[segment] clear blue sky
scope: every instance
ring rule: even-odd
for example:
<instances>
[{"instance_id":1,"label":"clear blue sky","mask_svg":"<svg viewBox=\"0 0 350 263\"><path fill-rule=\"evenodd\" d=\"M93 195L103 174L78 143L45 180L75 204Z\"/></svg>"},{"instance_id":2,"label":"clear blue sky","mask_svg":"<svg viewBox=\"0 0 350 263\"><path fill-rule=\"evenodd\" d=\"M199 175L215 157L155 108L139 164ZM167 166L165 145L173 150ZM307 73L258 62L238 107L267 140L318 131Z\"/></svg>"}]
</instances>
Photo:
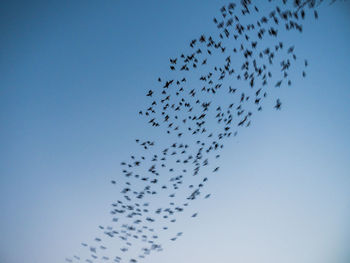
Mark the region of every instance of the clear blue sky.
<instances>
[{"instance_id":1,"label":"clear blue sky","mask_svg":"<svg viewBox=\"0 0 350 263\"><path fill-rule=\"evenodd\" d=\"M109 205L120 196L109 183L111 178L118 178L120 171L119 163L137 149L133 141L135 137L156 138L160 136L137 116L138 109L147 103L144 93L156 85L156 77L169 75L168 59L188 49L189 40L202 33L215 31L212 18L226 1L130 1L2 1L0 11L0 209L0 263L57 263L74 254L84 254L79 243L91 240L99 233L97 226L109 222ZM346 263L350 261L350 102L350 2L320 7L318 22L308 17L303 34L285 35L285 41L295 44L299 56L309 59L307 79L296 77L292 88L281 89L278 93L283 102L283 111L276 111L269 107L256 117L251 126L226 144L222 154L220 175L207 185L213 194L210 200L196 203L200 216L197 220L182 219L176 226L185 233L176 243L165 242L165 251L153 255L143 262L161 263L189 262L300 263Z\"/></svg>"}]
</instances>

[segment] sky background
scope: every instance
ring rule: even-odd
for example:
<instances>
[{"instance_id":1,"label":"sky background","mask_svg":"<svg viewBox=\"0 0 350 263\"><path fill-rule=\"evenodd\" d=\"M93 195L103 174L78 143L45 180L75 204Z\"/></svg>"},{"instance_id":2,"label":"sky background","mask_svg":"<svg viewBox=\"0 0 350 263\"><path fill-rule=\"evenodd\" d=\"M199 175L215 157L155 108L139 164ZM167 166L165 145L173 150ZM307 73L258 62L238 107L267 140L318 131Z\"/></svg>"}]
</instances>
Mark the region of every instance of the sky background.
<instances>
[{"instance_id":1,"label":"sky background","mask_svg":"<svg viewBox=\"0 0 350 263\"><path fill-rule=\"evenodd\" d=\"M169 74L168 59L188 49L188 41L204 32L215 32L212 18L226 1L196 1L192 0L163 1L1 1L0 13L0 263L62 263L66 257L80 252L80 242L93 239L98 232L97 226L110 220L109 205L120 196L108 181L121 175L119 163L136 149L134 138L141 136L145 138L162 136L137 117L138 110L147 103L145 93L156 85L157 77ZM175 243L166 243L164 251L151 256L143 262L161 263L189 262L300 263L350 263L350 71L350 1L321 6L318 21L308 18L303 34L294 34L285 39L296 46L298 55L310 60L306 79L296 78L292 87L281 89L282 111L267 108L255 118L250 128L242 130L237 137L227 142L222 154L220 174L207 185L212 192L212 199L195 204L200 213L196 220L182 220L177 225L185 234Z\"/></svg>"}]
</instances>

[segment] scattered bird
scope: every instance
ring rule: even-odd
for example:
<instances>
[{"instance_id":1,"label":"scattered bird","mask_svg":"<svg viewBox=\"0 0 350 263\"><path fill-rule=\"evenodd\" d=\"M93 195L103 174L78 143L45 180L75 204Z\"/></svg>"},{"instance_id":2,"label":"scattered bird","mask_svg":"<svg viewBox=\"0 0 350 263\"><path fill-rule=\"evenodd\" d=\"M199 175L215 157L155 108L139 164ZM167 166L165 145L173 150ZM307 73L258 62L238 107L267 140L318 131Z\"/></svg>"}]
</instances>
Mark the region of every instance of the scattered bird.
<instances>
[{"instance_id":1,"label":"scattered bird","mask_svg":"<svg viewBox=\"0 0 350 263\"><path fill-rule=\"evenodd\" d=\"M282 103L281 103L280 99L277 99L276 104L274 107L275 108L278 110L282 109L281 108Z\"/></svg>"},{"instance_id":2,"label":"scattered bird","mask_svg":"<svg viewBox=\"0 0 350 263\"><path fill-rule=\"evenodd\" d=\"M223 148L225 139L238 135L239 128L251 126L253 112L260 112L270 86L281 87L292 84L288 72L297 60L294 45L288 46L278 38L282 31L303 32L302 21L306 16L306 8L314 10L314 18L318 19L316 5L308 4L316 1L293 1L288 5L288 0L283 0L283 6L274 4L269 13L264 13L249 0L243 0L238 3L230 3L220 8L220 15L212 19L218 31L216 35L201 34L190 41L188 54L183 53L177 57L169 59L170 72L176 76L172 78L158 77L159 89L148 90L146 97L153 98L149 106L139 111L139 115L150 125L155 128L162 127L168 135L173 135L174 141L157 149L158 141L135 139L142 152L140 156L135 154L121 163L122 171L125 181L119 179L110 181L118 191L119 199L111 205L111 225L99 226L99 231L105 236L96 238L92 241L94 245L82 243L90 255L85 261L91 263L111 260L104 252L109 249L104 244L105 240L113 238L121 242L119 249L120 253L113 258L113 262L126 262L135 263L156 251L162 251L161 239L168 234L167 240L176 241L183 233L171 234L171 223L175 223L178 216L190 209L190 203L202 196L209 177L202 178L201 171L209 167L213 173L218 173L220 167L210 162L221 157L219 153ZM191 86L189 73L200 71L199 86ZM218 102L213 98L223 91L228 104ZM127 256L133 246L142 247L137 255ZM66 262L80 262L84 257L66 258ZM274 108L280 111L282 103L278 97ZM304 69L301 76L306 77L305 69L308 65L308 61L304 59ZM192 213L192 218L197 218L198 212ZM203 199L208 199L212 194L206 194ZM148 201L158 197L159 202ZM251 22L242 22L244 17ZM229 79L230 86L225 85ZM184 196L187 201L183 204Z\"/></svg>"}]
</instances>

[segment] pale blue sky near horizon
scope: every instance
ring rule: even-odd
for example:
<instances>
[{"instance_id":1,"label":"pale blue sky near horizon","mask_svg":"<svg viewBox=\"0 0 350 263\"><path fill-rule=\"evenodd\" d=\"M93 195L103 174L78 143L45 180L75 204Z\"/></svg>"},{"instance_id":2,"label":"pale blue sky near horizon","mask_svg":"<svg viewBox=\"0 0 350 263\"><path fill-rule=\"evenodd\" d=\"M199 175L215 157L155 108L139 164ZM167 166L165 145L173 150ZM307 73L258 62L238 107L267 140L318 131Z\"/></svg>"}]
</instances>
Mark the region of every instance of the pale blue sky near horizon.
<instances>
[{"instance_id":1,"label":"pale blue sky near horizon","mask_svg":"<svg viewBox=\"0 0 350 263\"><path fill-rule=\"evenodd\" d=\"M0 11L0 201L0 263L58 263L81 250L80 243L94 238L98 231L97 226L111 220L108 214L110 203L119 197L108 181L120 173L119 163L136 149L134 137L161 137L160 133L151 128L137 117L138 108L147 104L145 93L157 84L157 77L169 74L168 59L188 49L188 41L204 32L216 32L211 19L227 1L196 1L192 0L166 1L2 1ZM298 56L308 58L309 64L306 79L296 79L292 88L284 88L277 92L283 102L281 111L267 108L255 118L251 126L226 144L222 154L220 175L207 186L213 192L210 200L196 203L200 215L197 220L182 219L177 225L185 234L176 243L166 243L164 251L150 256L144 263L202 262L287 263L350 263L350 62L350 2L346 1L320 7L318 21L308 18L303 34L295 34L285 40L295 44Z\"/></svg>"}]
</instances>

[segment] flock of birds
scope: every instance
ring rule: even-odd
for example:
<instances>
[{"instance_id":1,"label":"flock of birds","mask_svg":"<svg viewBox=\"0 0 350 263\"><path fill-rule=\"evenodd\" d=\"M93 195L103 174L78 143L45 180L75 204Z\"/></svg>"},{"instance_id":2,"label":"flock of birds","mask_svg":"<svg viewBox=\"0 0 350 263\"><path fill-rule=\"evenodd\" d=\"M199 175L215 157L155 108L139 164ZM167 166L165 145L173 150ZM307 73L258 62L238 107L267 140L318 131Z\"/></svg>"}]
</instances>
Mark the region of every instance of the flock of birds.
<instances>
[{"instance_id":1,"label":"flock of birds","mask_svg":"<svg viewBox=\"0 0 350 263\"><path fill-rule=\"evenodd\" d=\"M190 41L190 54L182 54L169 60L169 70L175 77L170 79L158 78L159 89L148 91L146 95L150 100L150 105L138 112L150 125L161 129L175 140L167 146L156 149L157 141L135 139L144 154L140 156L133 155L126 161L121 163L122 173L126 178L110 181L114 185L120 188L121 198L112 204L110 226L99 226L102 234L90 243L82 243L89 255L86 259L76 255L70 258L66 258L66 262L125 262L136 263L154 251L163 250L160 240L176 241L183 233L171 233L171 226L176 222L179 214L185 213L193 201L200 198L208 199L211 194L204 191L209 178L200 173L201 169L209 169L216 174L220 168L211 161L219 158L225 139L236 136L240 128L250 126L254 112L262 111L264 101L271 89L293 85L288 73L297 59L294 46L286 46L279 38L281 32L294 31L303 32L302 23L307 13L318 19L316 8L321 1L311 0L295 1L280 0L279 5L272 2L273 8L267 4L272 0L265 1L262 11L249 0L241 0L239 4L231 3L220 8L220 16L213 19L218 31L216 36L202 34ZM120 240L119 246L107 247L105 243L114 238ZM281 110L282 103L278 97L273 105L276 110ZM309 64L303 59L301 76L306 77L305 69ZM191 213L189 217L196 218L197 212ZM191 85L192 78L195 84Z\"/></svg>"}]
</instances>

